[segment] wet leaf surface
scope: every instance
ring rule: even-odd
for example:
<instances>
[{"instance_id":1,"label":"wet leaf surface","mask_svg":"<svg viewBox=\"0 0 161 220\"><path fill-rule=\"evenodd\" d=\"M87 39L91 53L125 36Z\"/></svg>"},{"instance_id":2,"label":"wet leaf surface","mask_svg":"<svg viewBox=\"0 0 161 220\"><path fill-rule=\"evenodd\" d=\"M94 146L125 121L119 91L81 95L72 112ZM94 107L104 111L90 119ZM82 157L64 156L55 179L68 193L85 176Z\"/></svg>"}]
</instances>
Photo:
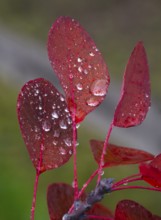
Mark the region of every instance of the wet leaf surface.
<instances>
[{"instance_id":1,"label":"wet leaf surface","mask_svg":"<svg viewBox=\"0 0 161 220\"><path fill-rule=\"evenodd\" d=\"M115 166L119 165L134 164L140 163L144 161L152 160L154 157L155 156L145 151L128 147L119 146L112 144L108 144L107 150L105 155L104 156L104 165L103 167ZM100 161L104 143L103 141L91 140L90 143L92 151L94 158L99 165Z\"/></svg>"},{"instance_id":2,"label":"wet leaf surface","mask_svg":"<svg viewBox=\"0 0 161 220\"><path fill-rule=\"evenodd\" d=\"M131 55L129 60L125 71L124 76L120 100L115 112L114 119L114 125L118 127L129 127L138 125L142 123L142 122L145 118L151 103L150 98L150 85L149 72L148 63L145 50L143 45L142 42L139 42L134 49Z\"/></svg>"},{"instance_id":3,"label":"wet leaf surface","mask_svg":"<svg viewBox=\"0 0 161 220\"><path fill-rule=\"evenodd\" d=\"M109 75L107 67L101 55L94 42L89 35L77 21L69 17L59 17L56 21L51 28L49 33L48 40L48 53L49 59L54 70L58 77L65 92L68 106L72 113L76 107L76 122L82 121L87 114L96 108L104 99L106 95L108 89L109 83Z\"/></svg>"},{"instance_id":4,"label":"wet leaf surface","mask_svg":"<svg viewBox=\"0 0 161 220\"><path fill-rule=\"evenodd\" d=\"M142 206L139 204L133 201L129 200L121 200L117 205L115 212L115 220L161 220L161 217L157 216L154 215Z\"/></svg>"},{"instance_id":5,"label":"wet leaf surface","mask_svg":"<svg viewBox=\"0 0 161 220\"><path fill-rule=\"evenodd\" d=\"M139 168L140 168L140 173L142 174L142 178L147 182L152 185L152 186L161 188L161 154L157 155L150 163L146 164L141 164Z\"/></svg>"},{"instance_id":6,"label":"wet leaf surface","mask_svg":"<svg viewBox=\"0 0 161 220\"><path fill-rule=\"evenodd\" d=\"M44 79L41 78L30 81L24 85L18 97L17 106L18 117L21 130L23 138L28 150L31 159L36 169L40 169L40 172L50 169L56 168L62 165L69 160L72 154L72 120L68 110L67 105L64 98L56 89L51 83Z\"/></svg>"}]
</instances>

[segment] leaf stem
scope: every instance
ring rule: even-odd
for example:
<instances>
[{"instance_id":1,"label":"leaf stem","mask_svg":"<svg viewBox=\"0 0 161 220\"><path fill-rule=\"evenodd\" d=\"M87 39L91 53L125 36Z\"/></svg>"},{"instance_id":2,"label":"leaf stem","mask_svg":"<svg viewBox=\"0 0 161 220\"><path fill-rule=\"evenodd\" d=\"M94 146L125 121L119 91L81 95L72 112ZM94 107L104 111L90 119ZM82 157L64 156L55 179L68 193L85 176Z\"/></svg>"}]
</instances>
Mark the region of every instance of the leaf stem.
<instances>
[{"instance_id":1,"label":"leaf stem","mask_svg":"<svg viewBox=\"0 0 161 220\"><path fill-rule=\"evenodd\" d=\"M113 187L112 192L121 190L132 189L140 189L152 191L160 191L161 193L161 189L153 187L149 187L139 186L126 186L124 187L120 187L114 188Z\"/></svg>"},{"instance_id":2,"label":"leaf stem","mask_svg":"<svg viewBox=\"0 0 161 220\"><path fill-rule=\"evenodd\" d=\"M102 152L100 161L98 171L98 176L97 183L98 185L101 179L101 176L103 168L104 162L103 163L104 159L104 156L106 152L108 144L109 139L113 128L113 120L110 124L110 126L107 134L105 140Z\"/></svg>"},{"instance_id":3,"label":"leaf stem","mask_svg":"<svg viewBox=\"0 0 161 220\"><path fill-rule=\"evenodd\" d=\"M33 195L32 206L31 211L30 220L34 220L35 213L36 201L38 187L39 179L41 173L42 159L43 147L44 149L43 142L40 147L40 153L38 166L36 170L36 175L34 185L34 190Z\"/></svg>"},{"instance_id":4,"label":"leaf stem","mask_svg":"<svg viewBox=\"0 0 161 220\"><path fill-rule=\"evenodd\" d=\"M113 186L114 188L124 184L127 183L135 181L142 180L140 174L140 173L132 175L131 175L125 178L124 178L121 180L113 184Z\"/></svg>"},{"instance_id":5,"label":"leaf stem","mask_svg":"<svg viewBox=\"0 0 161 220\"><path fill-rule=\"evenodd\" d=\"M34 186L34 191L33 195L32 206L31 211L30 220L34 220L35 211L36 201L37 192L39 179L40 173L38 172L36 172L36 174Z\"/></svg>"}]
</instances>

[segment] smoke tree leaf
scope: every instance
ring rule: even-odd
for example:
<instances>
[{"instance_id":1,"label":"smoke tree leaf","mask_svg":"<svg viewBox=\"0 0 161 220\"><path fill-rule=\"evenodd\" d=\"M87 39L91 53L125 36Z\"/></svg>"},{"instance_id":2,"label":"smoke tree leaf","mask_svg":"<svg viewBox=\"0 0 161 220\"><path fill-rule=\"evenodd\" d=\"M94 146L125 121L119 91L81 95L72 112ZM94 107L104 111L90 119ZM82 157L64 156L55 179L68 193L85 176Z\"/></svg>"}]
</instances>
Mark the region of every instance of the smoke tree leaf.
<instances>
[{"instance_id":1,"label":"smoke tree leaf","mask_svg":"<svg viewBox=\"0 0 161 220\"><path fill-rule=\"evenodd\" d=\"M89 35L79 23L75 20L69 17L59 17L55 22L51 28L49 33L48 40L48 55L52 66L60 81L65 93L69 109L72 113L76 108L76 113L75 122L81 122L87 114L96 108L104 99L106 95L108 88L110 80L108 70L106 65L103 59L101 54L97 48L94 42Z\"/></svg>"},{"instance_id":2,"label":"smoke tree leaf","mask_svg":"<svg viewBox=\"0 0 161 220\"><path fill-rule=\"evenodd\" d=\"M125 127L125 128L138 125L142 123L142 122L145 118L151 103L150 98L150 81L148 63L145 50L143 45L140 41L135 47L129 59L124 75L120 101L119 102L114 115L114 125L118 127Z\"/></svg>"},{"instance_id":3,"label":"smoke tree leaf","mask_svg":"<svg viewBox=\"0 0 161 220\"><path fill-rule=\"evenodd\" d=\"M114 166L131 164L135 164L150 160L152 160L154 157L155 156L145 151L128 147L119 146L112 144L109 143L107 147L107 150L105 155L104 156L104 166L102 167L107 167ZM90 144L94 158L99 165L100 161L100 160L104 143L103 141L93 140L92 141L91 139Z\"/></svg>"},{"instance_id":4,"label":"smoke tree leaf","mask_svg":"<svg viewBox=\"0 0 161 220\"><path fill-rule=\"evenodd\" d=\"M115 212L115 220L161 220L161 217L154 215L142 206L139 204L131 200L121 200L117 205Z\"/></svg>"},{"instance_id":5,"label":"smoke tree leaf","mask_svg":"<svg viewBox=\"0 0 161 220\"><path fill-rule=\"evenodd\" d=\"M40 172L59 167L69 160L71 156L72 152L72 119L70 115L64 98L56 89L51 83L46 80L42 78L37 78L39 79L32 80L26 83L21 90L17 102L17 108L19 123L23 138L29 153L31 159L36 169L40 168Z\"/></svg>"},{"instance_id":6,"label":"smoke tree leaf","mask_svg":"<svg viewBox=\"0 0 161 220\"><path fill-rule=\"evenodd\" d=\"M157 155L150 163L144 164L144 163L140 165L139 170L140 168L140 173L142 174L142 178L147 182L152 185L152 186L161 188L161 154Z\"/></svg>"}]
</instances>

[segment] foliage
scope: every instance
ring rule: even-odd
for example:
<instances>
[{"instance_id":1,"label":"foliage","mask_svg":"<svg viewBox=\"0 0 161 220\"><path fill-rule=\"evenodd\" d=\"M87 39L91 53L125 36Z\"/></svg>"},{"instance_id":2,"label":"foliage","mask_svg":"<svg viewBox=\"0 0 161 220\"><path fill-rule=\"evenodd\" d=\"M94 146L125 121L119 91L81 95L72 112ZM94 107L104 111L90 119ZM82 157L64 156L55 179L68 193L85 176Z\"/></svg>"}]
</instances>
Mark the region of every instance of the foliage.
<instances>
[{"instance_id":1,"label":"foliage","mask_svg":"<svg viewBox=\"0 0 161 220\"><path fill-rule=\"evenodd\" d=\"M95 44L88 34L77 21L69 17L59 17L50 29L48 41L48 53L51 64L60 81L65 93L65 97L57 91L53 85L48 81L41 78L29 81L23 87L18 97L17 108L19 122L23 138L36 171L36 175L32 207L31 212L31 220L34 219L36 196L39 177L41 173L47 170L57 168L67 162L73 153L73 160L74 174L73 187L64 183L56 183L49 186L47 194L48 207L51 220L94 219L118 220L139 219L161 219L160 217L154 215L136 202L129 200L123 200L118 203L114 214L106 208L98 204L103 198L108 193L120 190L131 189L144 189L156 191L160 191L161 181L159 177L161 170L160 155L156 156L146 152L127 147L118 146L109 143L109 139L114 126L124 128L136 126L142 123L146 116L151 103L150 96L150 84L148 64L145 50L142 42L138 42L131 55L125 70L120 98L104 142L95 140L90 141L94 157L98 164L98 167L83 186L80 191L78 187L77 161L77 133L78 123L82 122L88 114L101 104L106 95L110 81L108 69L100 53ZM115 183L113 178L102 178L103 169L107 167L138 163L140 168L140 172L127 177ZM87 187L96 175L97 179L96 187L88 194L84 192ZM153 187L145 187L141 185L135 186L136 185L123 186L136 181L145 181L151 184Z\"/></svg>"}]
</instances>

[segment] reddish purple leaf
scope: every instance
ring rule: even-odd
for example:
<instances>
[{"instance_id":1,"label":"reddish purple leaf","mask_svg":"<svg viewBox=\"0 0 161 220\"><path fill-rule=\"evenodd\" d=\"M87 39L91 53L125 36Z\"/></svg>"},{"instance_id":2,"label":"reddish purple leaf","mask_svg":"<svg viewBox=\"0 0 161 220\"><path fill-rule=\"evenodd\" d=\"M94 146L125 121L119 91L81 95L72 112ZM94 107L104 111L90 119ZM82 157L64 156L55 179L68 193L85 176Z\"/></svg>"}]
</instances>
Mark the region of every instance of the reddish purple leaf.
<instances>
[{"instance_id":1,"label":"reddish purple leaf","mask_svg":"<svg viewBox=\"0 0 161 220\"><path fill-rule=\"evenodd\" d=\"M161 220L161 217L154 215L142 206L139 204L133 201L129 200L121 200L117 205L115 212L115 220Z\"/></svg>"},{"instance_id":2,"label":"reddish purple leaf","mask_svg":"<svg viewBox=\"0 0 161 220\"><path fill-rule=\"evenodd\" d=\"M119 146L111 144L108 144L107 150L105 155L104 156L104 165L103 167L115 166L119 165L134 164L140 163L144 161L152 160L154 157L153 155L149 153L142 150L126 147ZM100 161L104 143L103 141L91 140L90 143L92 151L94 158L99 165Z\"/></svg>"},{"instance_id":3,"label":"reddish purple leaf","mask_svg":"<svg viewBox=\"0 0 161 220\"><path fill-rule=\"evenodd\" d=\"M69 17L59 17L54 24L51 29L49 33L48 42L48 53L49 59L55 72L59 78L66 95L68 106L71 112L76 108L76 122L82 121L87 114L96 108L104 99L107 92L110 80L108 70L106 65L103 59L94 42L89 35L77 21Z\"/></svg>"},{"instance_id":4,"label":"reddish purple leaf","mask_svg":"<svg viewBox=\"0 0 161 220\"><path fill-rule=\"evenodd\" d=\"M24 85L19 95L17 103L17 109L19 122L23 138L28 150L31 159L36 169L40 168L40 172L58 167L62 165L70 159L72 152L72 120L70 115L64 98L56 89L51 83L44 79L41 78L30 81Z\"/></svg>"},{"instance_id":5,"label":"reddish purple leaf","mask_svg":"<svg viewBox=\"0 0 161 220\"><path fill-rule=\"evenodd\" d=\"M63 215L68 212L69 209L73 203L74 199L74 191L72 187L72 186L69 185L64 183L57 183L53 184L48 187L47 196L48 209L50 217L50 220L62 220Z\"/></svg>"},{"instance_id":6,"label":"reddish purple leaf","mask_svg":"<svg viewBox=\"0 0 161 220\"><path fill-rule=\"evenodd\" d=\"M50 217L50 220L62 220L63 215L67 213L74 201L74 191L73 187L67 184L63 183L56 183L54 184L53 184L48 187L47 196L48 209ZM112 217L112 214L110 210L99 204L95 204L86 214L93 215L98 215L106 217ZM85 200L85 194L82 195L82 200ZM90 220L90 218L87 218L87 220Z\"/></svg>"},{"instance_id":7,"label":"reddish purple leaf","mask_svg":"<svg viewBox=\"0 0 161 220\"><path fill-rule=\"evenodd\" d=\"M142 175L142 178L147 182L152 185L152 186L161 188L161 154L160 154L154 158L150 163L146 164L141 164L139 168L140 168L140 171Z\"/></svg>"},{"instance_id":8,"label":"reddish purple leaf","mask_svg":"<svg viewBox=\"0 0 161 220\"><path fill-rule=\"evenodd\" d=\"M100 204L94 204L94 205L88 212L89 215L95 215L99 216L112 218L113 216L112 212L110 211L112 210L107 209L107 208ZM89 218L91 217L87 218L87 220L93 220L93 218Z\"/></svg>"},{"instance_id":9,"label":"reddish purple leaf","mask_svg":"<svg viewBox=\"0 0 161 220\"><path fill-rule=\"evenodd\" d=\"M149 72L148 63L145 50L143 45L142 42L139 42L134 49L131 55L126 68L124 75L123 83L120 101L116 109L114 117L114 125L118 127L129 127L138 125L142 123L142 122L145 118L151 103L150 98L150 85Z\"/></svg>"}]
</instances>

